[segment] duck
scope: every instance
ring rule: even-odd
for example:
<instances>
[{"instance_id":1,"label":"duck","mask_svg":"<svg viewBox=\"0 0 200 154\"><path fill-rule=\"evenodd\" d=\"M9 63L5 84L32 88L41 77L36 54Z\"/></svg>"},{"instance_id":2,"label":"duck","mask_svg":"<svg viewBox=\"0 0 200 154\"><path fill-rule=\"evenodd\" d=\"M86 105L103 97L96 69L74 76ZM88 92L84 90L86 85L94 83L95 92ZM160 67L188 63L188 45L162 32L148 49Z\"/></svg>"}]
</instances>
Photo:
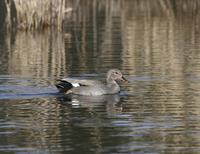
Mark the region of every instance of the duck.
<instances>
[{"instance_id":1,"label":"duck","mask_svg":"<svg viewBox=\"0 0 200 154\"><path fill-rule=\"evenodd\" d=\"M118 83L121 82L128 82L128 81L123 75L119 69L111 69L107 72L106 79L106 83L103 83L97 80L80 79L66 78L61 79L57 80L56 86L60 94L61 93L68 94L72 94L88 96L99 96L103 95L116 94L120 92L120 87Z\"/></svg>"}]
</instances>

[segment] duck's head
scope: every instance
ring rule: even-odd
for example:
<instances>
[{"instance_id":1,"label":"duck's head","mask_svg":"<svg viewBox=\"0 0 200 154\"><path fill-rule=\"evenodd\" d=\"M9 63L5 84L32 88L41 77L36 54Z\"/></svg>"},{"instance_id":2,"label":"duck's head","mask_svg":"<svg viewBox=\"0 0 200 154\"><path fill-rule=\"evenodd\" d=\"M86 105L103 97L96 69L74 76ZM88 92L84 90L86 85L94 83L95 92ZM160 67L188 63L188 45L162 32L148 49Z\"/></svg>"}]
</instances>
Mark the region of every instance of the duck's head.
<instances>
[{"instance_id":1,"label":"duck's head","mask_svg":"<svg viewBox=\"0 0 200 154\"><path fill-rule=\"evenodd\" d=\"M127 82L128 81L122 74L120 70L116 69L112 69L108 71L107 76L107 82L118 81L126 81Z\"/></svg>"}]
</instances>

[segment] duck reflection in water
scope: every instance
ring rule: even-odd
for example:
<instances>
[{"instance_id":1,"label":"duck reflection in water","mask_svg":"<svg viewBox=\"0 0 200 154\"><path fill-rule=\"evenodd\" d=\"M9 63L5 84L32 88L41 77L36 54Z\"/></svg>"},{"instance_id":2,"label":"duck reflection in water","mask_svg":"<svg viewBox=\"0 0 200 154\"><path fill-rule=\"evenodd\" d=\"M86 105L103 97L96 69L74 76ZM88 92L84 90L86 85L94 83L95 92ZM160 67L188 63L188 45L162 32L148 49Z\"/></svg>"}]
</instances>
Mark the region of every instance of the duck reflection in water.
<instances>
[{"instance_id":1,"label":"duck reflection in water","mask_svg":"<svg viewBox=\"0 0 200 154\"><path fill-rule=\"evenodd\" d=\"M87 96L77 95L69 94L67 95L63 95L59 97L58 98L58 99L62 104L69 105L76 107L83 107L92 108L96 106L100 106L105 103L106 105L112 107L121 106L120 103L120 95L116 94L112 95L104 95L92 97L91 96Z\"/></svg>"},{"instance_id":2,"label":"duck reflection in water","mask_svg":"<svg viewBox=\"0 0 200 154\"><path fill-rule=\"evenodd\" d=\"M74 107L82 107L93 108L96 106L101 106L104 104L109 113L112 113L112 110L122 110L120 102L120 87L118 83L121 82L127 81L125 77L122 74L120 70L116 69L112 69L107 72L106 78L106 82L105 84L101 82L96 80L78 79L70 78L66 78L59 80L56 86L61 94L63 96L58 99L63 103L68 105L72 105Z\"/></svg>"}]
</instances>

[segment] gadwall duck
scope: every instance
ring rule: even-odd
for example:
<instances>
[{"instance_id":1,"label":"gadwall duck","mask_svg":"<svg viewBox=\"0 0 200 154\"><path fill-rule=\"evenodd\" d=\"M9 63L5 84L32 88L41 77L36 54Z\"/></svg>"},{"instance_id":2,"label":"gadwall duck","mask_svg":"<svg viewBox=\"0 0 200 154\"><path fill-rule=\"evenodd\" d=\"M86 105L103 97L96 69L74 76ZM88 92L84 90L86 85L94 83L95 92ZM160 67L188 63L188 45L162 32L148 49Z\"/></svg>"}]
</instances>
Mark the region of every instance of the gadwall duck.
<instances>
[{"instance_id":1,"label":"gadwall duck","mask_svg":"<svg viewBox=\"0 0 200 154\"><path fill-rule=\"evenodd\" d=\"M102 82L94 80L75 79L69 78L65 78L57 81L59 82L56 85L60 93L71 94L83 95L92 96L96 96L110 94L115 94L120 92L120 87L117 82L120 81L127 81L123 76L120 70L116 69L112 69L108 71L106 78L106 84L103 84Z\"/></svg>"}]
</instances>

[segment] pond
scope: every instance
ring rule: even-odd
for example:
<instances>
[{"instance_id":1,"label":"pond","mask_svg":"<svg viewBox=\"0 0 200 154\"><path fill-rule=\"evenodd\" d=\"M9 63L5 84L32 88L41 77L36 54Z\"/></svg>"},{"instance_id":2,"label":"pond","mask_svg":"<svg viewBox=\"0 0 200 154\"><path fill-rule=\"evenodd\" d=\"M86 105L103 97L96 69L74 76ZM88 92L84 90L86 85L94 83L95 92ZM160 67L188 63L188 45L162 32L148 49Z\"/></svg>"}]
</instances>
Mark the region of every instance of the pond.
<instances>
[{"instance_id":1,"label":"pond","mask_svg":"<svg viewBox=\"0 0 200 154\"><path fill-rule=\"evenodd\" d=\"M62 34L51 29L41 32L25 32L19 31L11 33L1 33L0 38L0 136L0 154L15 153L44 154L79 153L83 154L94 153L198 153L200 149L200 43L200 21L199 14L195 12L198 7L191 7L190 3L172 11L167 11L155 8L157 4L146 1L113 1L99 2L92 0L83 2L76 6L76 11L66 19L65 30ZM68 76L73 78L94 79L103 81L106 73L111 68L119 68L130 82L128 83L121 83L121 94L98 97L78 97L72 100L65 95L59 94L55 86L55 80Z\"/></svg>"}]
</instances>

